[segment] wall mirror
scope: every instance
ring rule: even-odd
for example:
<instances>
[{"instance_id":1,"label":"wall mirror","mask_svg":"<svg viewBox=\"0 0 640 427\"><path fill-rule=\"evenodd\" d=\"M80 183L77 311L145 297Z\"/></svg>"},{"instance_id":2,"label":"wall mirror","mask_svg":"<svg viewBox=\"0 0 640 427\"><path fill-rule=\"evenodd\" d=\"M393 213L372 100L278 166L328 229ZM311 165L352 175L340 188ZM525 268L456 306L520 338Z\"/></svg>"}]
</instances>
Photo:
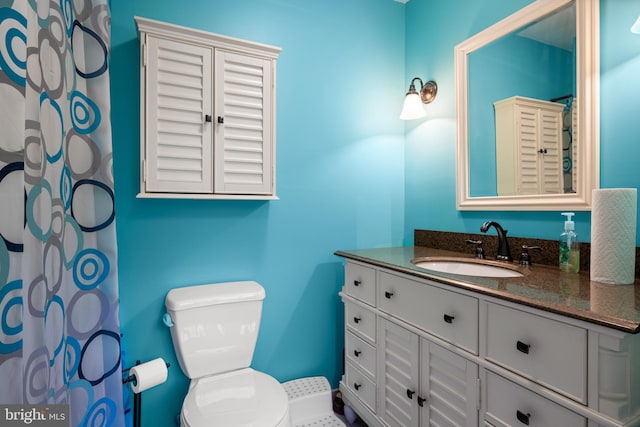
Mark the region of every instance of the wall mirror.
<instances>
[{"instance_id":1,"label":"wall mirror","mask_svg":"<svg viewBox=\"0 0 640 427\"><path fill-rule=\"evenodd\" d=\"M457 209L464 210L591 210L591 191L599 185L599 2L590 0L538 0L461 43L455 47L457 146Z\"/></svg>"}]
</instances>

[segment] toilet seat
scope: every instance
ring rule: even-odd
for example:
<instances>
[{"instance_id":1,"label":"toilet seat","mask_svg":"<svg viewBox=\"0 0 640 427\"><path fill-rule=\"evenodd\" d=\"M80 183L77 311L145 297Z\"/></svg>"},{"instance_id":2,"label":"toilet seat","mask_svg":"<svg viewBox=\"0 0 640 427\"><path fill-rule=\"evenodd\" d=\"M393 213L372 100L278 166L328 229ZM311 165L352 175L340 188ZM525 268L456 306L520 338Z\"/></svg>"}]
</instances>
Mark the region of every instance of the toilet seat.
<instances>
[{"instance_id":1,"label":"toilet seat","mask_svg":"<svg viewBox=\"0 0 640 427\"><path fill-rule=\"evenodd\" d=\"M186 427L232 426L255 427L289 427L288 397L282 385L272 377L268 375L249 368L202 378L192 381L189 391L184 401L181 416L181 424Z\"/></svg>"}]
</instances>

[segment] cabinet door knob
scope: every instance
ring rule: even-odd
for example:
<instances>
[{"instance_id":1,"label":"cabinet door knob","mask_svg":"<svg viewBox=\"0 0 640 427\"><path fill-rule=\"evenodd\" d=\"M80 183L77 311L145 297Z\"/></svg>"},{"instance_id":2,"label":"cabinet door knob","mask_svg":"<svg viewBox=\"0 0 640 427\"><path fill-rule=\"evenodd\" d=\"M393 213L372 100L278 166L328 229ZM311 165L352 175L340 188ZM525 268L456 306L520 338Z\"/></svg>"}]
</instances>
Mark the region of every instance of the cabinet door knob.
<instances>
[{"instance_id":1,"label":"cabinet door knob","mask_svg":"<svg viewBox=\"0 0 640 427\"><path fill-rule=\"evenodd\" d=\"M451 324L455 318L456 317L451 315L445 314L444 313L443 319L445 322Z\"/></svg>"},{"instance_id":2,"label":"cabinet door knob","mask_svg":"<svg viewBox=\"0 0 640 427\"><path fill-rule=\"evenodd\" d=\"M353 283L355 287L356 287L360 286L361 282L362 281L356 280L355 279Z\"/></svg>"},{"instance_id":3,"label":"cabinet door knob","mask_svg":"<svg viewBox=\"0 0 640 427\"><path fill-rule=\"evenodd\" d=\"M355 390L358 391L361 386L361 384L355 383L353 385Z\"/></svg>"},{"instance_id":4,"label":"cabinet door knob","mask_svg":"<svg viewBox=\"0 0 640 427\"><path fill-rule=\"evenodd\" d=\"M392 292L386 291L384 295L385 295L385 298L390 299L391 299L391 297L395 294Z\"/></svg>"},{"instance_id":5,"label":"cabinet door knob","mask_svg":"<svg viewBox=\"0 0 640 427\"><path fill-rule=\"evenodd\" d=\"M224 117L222 116L218 116L217 119L217 123L222 124L224 123Z\"/></svg>"},{"instance_id":6,"label":"cabinet door knob","mask_svg":"<svg viewBox=\"0 0 640 427\"><path fill-rule=\"evenodd\" d=\"M525 354L529 354L530 345L518 340L516 344L516 346L517 350Z\"/></svg>"},{"instance_id":7,"label":"cabinet door knob","mask_svg":"<svg viewBox=\"0 0 640 427\"><path fill-rule=\"evenodd\" d=\"M543 154L547 154L547 150L546 148L542 149L542 148L538 150L538 153Z\"/></svg>"},{"instance_id":8,"label":"cabinet door knob","mask_svg":"<svg viewBox=\"0 0 640 427\"><path fill-rule=\"evenodd\" d=\"M205 122L210 122L208 123L212 122L212 116L208 114L206 115L205 116Z\"/></svg>"},{"instance_id":9,"label":"cabinet door knob","mask_svg":"<svg viewBox=\"0 0 640 427\"><path fill-rule=\"evenodd\" d=\"M422 397L418 396L417 401L419 406L422 407L423 407L425 402L426 402L427 399Z\"/></svg>"},{"instance_id":10,"label":"cabinet door knob","mask_svg":"<svg viewBox=\"0 0 640 427\"><path fill-rule=\"evenodd\" d=\"M361 318L359 317L354 317L353 319L356 324L360 322L361 320Z\"/></svg>"},{"instance_id":11,"label":"cabinet door knob","mask_svg":"<svg viewBox=\"0 0 640 427\"><path fill-rule=\"evenodd\" d=\"M530 413L524 413L519 410L517 410L516 415L517 419L522 423L526 425L530 425L529 424Z\"/></svg>"},{"instance_id":12,"label":"cabinet door knob","mask_svg":"<svg viewBox=\"0 0 640 427\"><path fill-rule=\"evenodd\" d=\"M407 388L406 393L407 397L411 400L416 392L412 390L408 389Z\"/></svg>"},{"instance_id":13,"label":"cabinet door knob","mask_svg":"<svg viewBox=\"0 0 640 427\"><path fill-rule=\"evenodd\" d=\"M361 351L355 350L353 351L355 352L353 352L355 356L355 357L359 357L359 356L361 353Z\"/></svg>"}]
</instances>

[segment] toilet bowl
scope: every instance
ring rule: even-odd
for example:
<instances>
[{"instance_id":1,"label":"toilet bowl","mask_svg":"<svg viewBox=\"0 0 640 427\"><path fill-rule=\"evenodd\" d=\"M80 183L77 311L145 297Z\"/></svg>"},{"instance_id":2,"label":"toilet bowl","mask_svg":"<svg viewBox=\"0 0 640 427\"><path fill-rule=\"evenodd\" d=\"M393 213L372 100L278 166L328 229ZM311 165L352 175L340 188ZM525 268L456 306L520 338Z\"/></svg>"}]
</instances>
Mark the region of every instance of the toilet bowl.
<instances>
[{"instance_id":1,"label":"toilet bowl","mask_svg":"<svg viewBox=\"0 0 640 427\"><path fill-rule=\"evenodd\" d=\"M263 373L248 368L242 370L200 379L193 382L184 401L181 414L181 425L186 427L209 426L291 427L287 396L281 384L272 377Z\"/></svg>"}]
</instances>

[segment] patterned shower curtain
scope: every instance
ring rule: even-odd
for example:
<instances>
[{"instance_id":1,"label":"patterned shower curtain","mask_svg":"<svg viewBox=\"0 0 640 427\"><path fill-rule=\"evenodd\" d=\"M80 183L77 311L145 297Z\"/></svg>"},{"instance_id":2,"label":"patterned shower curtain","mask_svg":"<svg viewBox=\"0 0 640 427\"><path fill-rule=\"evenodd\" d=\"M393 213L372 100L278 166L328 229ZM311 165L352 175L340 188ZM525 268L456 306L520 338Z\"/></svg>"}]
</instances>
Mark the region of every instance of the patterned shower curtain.
<instances>
[{"instance_id":1,"label":"patterned shower curtain","mask_svg":"<svg viewBox=\"0 0 640 427\"><path fill-rule=\"evenodd\" d=\"M124 426L120 357L119 310L110 116L109 68L110 0L0 0L0 236L0 404L69 404L70 426Z\"/></svg>"}]
</instances>

